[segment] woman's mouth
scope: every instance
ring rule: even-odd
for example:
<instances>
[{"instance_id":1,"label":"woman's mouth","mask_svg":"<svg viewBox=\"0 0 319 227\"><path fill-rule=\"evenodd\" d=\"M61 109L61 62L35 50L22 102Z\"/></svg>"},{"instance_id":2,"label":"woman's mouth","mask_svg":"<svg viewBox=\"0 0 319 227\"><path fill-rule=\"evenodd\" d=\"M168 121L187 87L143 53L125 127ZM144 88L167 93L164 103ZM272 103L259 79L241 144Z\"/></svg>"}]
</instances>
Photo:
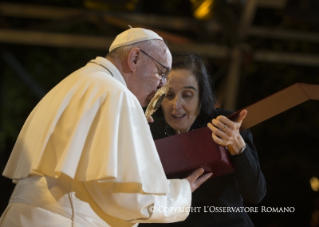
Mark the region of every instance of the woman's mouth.
<instances>
[{"instance_id":1,"label":"woman's mouth","mask_svg":"<svg viewBox=\"0 0 319 227\"><path fill-rule=\"evenodd\" d=\"M187 115L185 114L172 114L172 117L176 119L179 119L184 117L185 116Z\"/></svg>"}]
</instances>

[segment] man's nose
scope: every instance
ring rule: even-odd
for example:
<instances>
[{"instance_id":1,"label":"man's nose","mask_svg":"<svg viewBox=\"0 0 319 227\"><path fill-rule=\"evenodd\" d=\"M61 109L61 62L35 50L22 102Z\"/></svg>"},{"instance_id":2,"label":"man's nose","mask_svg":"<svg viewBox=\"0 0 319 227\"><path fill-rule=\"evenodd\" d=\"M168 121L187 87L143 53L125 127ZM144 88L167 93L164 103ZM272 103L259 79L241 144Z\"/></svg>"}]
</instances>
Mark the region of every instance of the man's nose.
<instances>
[{"instance_id":1,"label":"man's nose","mask_svg":"<svg viewBox=\"0 0 319 227\"><path fill-rule=\"evenodd\" d=\"M163 85L164 87L167 82L167 80L168 79L164 78L162 79L161 79L159 84L158 87L159 88L163 87Z\"/></svg>"}]
</instances>

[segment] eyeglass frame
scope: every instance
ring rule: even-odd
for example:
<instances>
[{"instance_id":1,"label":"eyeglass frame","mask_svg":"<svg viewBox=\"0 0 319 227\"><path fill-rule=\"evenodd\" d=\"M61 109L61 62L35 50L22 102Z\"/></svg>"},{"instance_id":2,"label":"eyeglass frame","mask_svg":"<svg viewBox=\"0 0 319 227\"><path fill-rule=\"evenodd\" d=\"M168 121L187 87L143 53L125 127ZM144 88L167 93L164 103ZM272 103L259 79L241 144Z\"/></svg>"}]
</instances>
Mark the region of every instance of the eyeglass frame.
<instances>
[{"instance_id":1,"label":"eyeglass frame","mask_svg":"<svg viewBox=\"0 0 319 227\"><path fill-rule=\"evenodd\" d=\"M160 76L160 80L166 79L169 74L171 70L171 69L165 66L154 58L144 51L140 49L141 52L156 62L163 67L166 71L162 74L161 75L157 74Z\"/></svg>"}]
</instances>

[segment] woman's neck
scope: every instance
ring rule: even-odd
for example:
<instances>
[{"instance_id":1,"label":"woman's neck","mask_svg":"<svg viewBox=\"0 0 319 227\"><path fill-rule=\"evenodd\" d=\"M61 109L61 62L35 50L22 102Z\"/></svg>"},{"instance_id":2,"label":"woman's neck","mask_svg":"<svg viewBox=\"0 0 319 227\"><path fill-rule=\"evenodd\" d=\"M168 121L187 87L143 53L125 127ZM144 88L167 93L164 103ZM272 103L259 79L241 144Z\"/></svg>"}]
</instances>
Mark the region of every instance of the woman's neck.
<instances>
[{"instance_id":1,"label":"woman's neck","mask_svg":"<svg viewBox=\"0 0 319 227\"><path fill-rule=\"evenodd\" d=\"M188 130L177 130L173 129L175 133L175 134L179 134L183 133L188 132L190 128L186 129Z\"/></svg>"}]
</instances>

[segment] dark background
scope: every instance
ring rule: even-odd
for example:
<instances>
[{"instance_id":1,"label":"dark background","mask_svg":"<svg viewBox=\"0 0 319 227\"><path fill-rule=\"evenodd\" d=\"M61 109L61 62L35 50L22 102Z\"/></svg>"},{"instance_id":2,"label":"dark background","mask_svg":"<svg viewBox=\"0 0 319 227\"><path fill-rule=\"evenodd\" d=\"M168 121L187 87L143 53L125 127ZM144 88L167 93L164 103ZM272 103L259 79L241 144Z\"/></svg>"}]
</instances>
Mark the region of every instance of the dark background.
<instances>
[{"instance_id":1,"label":"dark background","mask_svg":"<svg viewBox=\"0 0 319 227\"><path fill-rule=\"evenodd\" d=\"M253 1L215 1L209 8L209 13L204 17L199 19L193 16L196 9L205 0L179 0L145 1L78 0L60 1L56 0L38 1L25 0L27 1L0 1L0 165L0 171L2 172L9 157L19 132L29 114L41 98L41 94L47 92L65 77L97 56L106 56L107 48L90 48L53 46L42 44L29 44L22 41L5 40L1 38L2 29L49 32L80 35L91 35L113 39L119 33L126 29L114 23L94 23L81 17L58 21L28 17L11 16L3 10L3 3L22 4L52 7L65 7L69 9L80 9L102 15L108 15L114 13L146 15L147 16L172 17L172 23L177 19L194 21L197 26L190 24L189 28L183 29L169 25L158 25L158 20L151 25L143 21L139 24L145 28L156 29L191 40L191 44L212 44L226 47L230 50L240 46L241 59L238 71L239 83L234 110L245 107L297 82L319 84L319 52L317 35L319 22L319 2L315 0L288 0L280 7L264 7L260 2L248 26L266 28L275 31L291 31L297 34L308 35L308 38L283 37L273 37L271 32L267 35L257 35L247 32L244 38L238 36L239 21L243 18L245 5ZM255 225L263 227L304 226L319 226L314 220L319 220L319 199L318 188L311 189L310 180L313 177L319 178L319 101L308 101L251 128L260 160L260 164L267 181L267 194L260 204L245 204L249 206L259 206L259 213L249 213ZM229 53L222 58L199 49L195 49L205 60L213 79L220 106L225 107L228 93L227 80L233 62ZM4 211L14 186L10 180L0 176L0 213ZM267 51L277 54L284 53L290 56L299 56L299 61L279 59L275 60L259 59L255 56L258 51ZM261 212L261 206L272 207L295 207L295 213L269 213ZM28 75L22 74L16 71L20 65ZM179 40L168 40L168 45L172 45ZM187 51L189 46L185 44L180 50ZM26 80L31 79L35 81L30 85ZM8 61L8 56L12 56L13 60ZM34 83L38 84L35 88Z\"/></svg>"}]
</instances>

